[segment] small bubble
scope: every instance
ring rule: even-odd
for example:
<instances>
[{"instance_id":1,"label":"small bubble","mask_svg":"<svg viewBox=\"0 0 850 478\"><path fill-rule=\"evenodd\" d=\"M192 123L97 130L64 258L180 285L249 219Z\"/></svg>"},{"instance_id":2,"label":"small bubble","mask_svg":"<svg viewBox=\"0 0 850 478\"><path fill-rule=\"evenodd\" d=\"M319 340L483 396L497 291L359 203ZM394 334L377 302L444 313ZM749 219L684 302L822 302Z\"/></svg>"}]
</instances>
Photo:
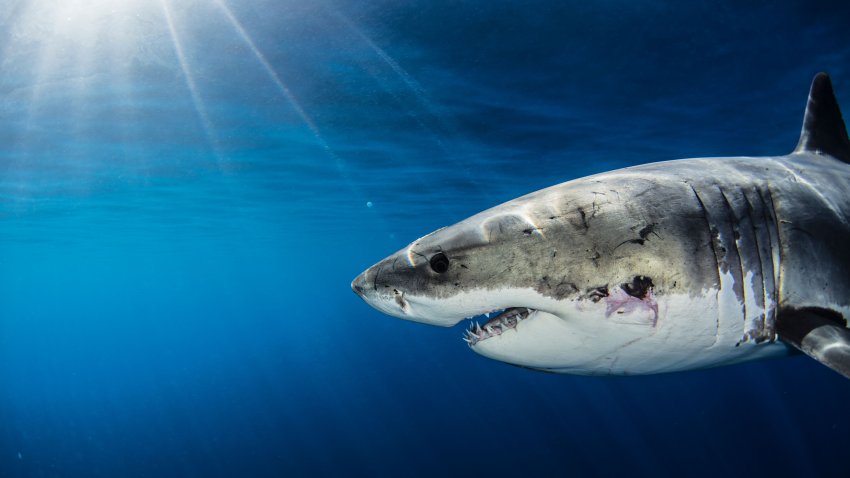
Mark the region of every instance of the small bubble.
<instances>
[{"instance_id":1,"label":"small bubble","mask_svg":"<svg viewBox=\"0 0 850 478\"><path fill-rule=\"evenodd\" d=\"M370 201L369 200L366 204L367 207L369 208L373 207L373 203Z\"/></svg>"}]
</instances>

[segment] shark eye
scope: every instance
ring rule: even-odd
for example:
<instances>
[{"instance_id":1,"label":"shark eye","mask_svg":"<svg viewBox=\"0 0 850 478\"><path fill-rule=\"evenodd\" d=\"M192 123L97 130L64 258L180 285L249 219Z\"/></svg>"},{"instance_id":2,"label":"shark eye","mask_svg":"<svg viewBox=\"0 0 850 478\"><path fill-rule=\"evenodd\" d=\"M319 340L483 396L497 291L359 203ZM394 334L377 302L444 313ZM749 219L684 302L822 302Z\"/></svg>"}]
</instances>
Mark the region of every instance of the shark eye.
<instances>
[{"instance_id":1,"label":"shark eye","mask_svg":"<svg viewBox=\"0 0 850 478\"><path fill-rule=\"evenodd\" d=\"M431 257L429 262L431 267L433 271L440 274L444 273L448 270L449 266L449 259L444 253L440 252Z\"/></svg>"}]
</instances>

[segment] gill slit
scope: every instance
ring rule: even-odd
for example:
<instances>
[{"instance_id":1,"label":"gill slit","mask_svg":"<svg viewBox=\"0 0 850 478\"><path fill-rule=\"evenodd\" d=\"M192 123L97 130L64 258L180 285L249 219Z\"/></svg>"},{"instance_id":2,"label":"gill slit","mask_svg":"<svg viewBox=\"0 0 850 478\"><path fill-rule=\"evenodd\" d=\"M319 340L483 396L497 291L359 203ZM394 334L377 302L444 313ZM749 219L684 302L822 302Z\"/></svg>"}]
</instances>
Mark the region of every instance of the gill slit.
<instances>
[{"instance_id":1,"label":"gill slit","mask_svg":"<svg viewBox=\"0 0 850 478\"><path fill-rule=\"evenodd\" d=\"M774 257L777 253L774 237L775 232L772 226L775 222L771 218L767 204L762 193L761 188L755 186L754 190L761 203L761 214L765 232L765 236L767 243L767 253L769 257L765 258L770 268L770 278L771 284L767 285L767 275L763 276L765 280L765 290L766 300L769 300L770 309L766 311L765 324L769 331L771 342L776 340L775 323L778 304L778 291L777 287L778 277L778 268Z\"/></svg>"},{"instance_id":2,"label":"gill slit","mask_svg":"<svg viewBox=\"0 0 850 478\"><path fill-rule=\"evenodd\" d=\"M743 312L743 323L746 327L747 310L746 289L744 282L745 278L743 260L738 243L739 239L735 238L736 233L740 239L740 232L737 226L737 218L734 212L732 205L724 191L718 185L718 189L727 207L727 215L732 231L732 241L738 261L740 290L741 294L740 298Z\"/></svg>"},{"instance_id":3,"label":"gill slit","mask_svg":"<svg viewBox=\"0 0 850 478\"><path fill-rule=\"evenodd\" d=\"M720 290L722 289L722 283L719 258L715 242L715 238L713 230L715 229L712 225L709 217L708 210L699 194L691 183L689 184L695 196L702 211L703 215L709 235L709 241L715 262L715 269L717 281L717 288L715 294L715 303L719 303ZM716 329L714 342L709 348L713 347L719 342L720 330L720 308L715 316Z\"/></svg>"},{"instance_id":4,"label":"gill slit","mask_svg":"<svg viewBox=\"0 0 850 478\"><path fill-rule=\"evenodd\" d=\"M721 275L719 259L716 248L714 235L712 231L713 228L710 219L708 215L708 211L702 199L699 194L693 186L694 185L689 184L695 196L702 211L703 215L710 237L710 244L715 261L715 269L718 287L718 292L721 285Z\"/></svg>"},{"instance_id":5,"label":"gill slit","mask_svg":"<svg viewBox=\"0 0 850 478\"><path fill-rule=\"evenodd\" d=\"M783 252L781 232L779 220L772 192L768 184L766 192L770 205L770 212L772 217L776 241L776 249L774 252L774 257L776 277L775 281L776 293L776 306L778 311L782 301L782 283L783 279L782 266L782 260Z\"/></svg>"},{"instance_id":6,"label":"gill slit","mask_svg":"<svg viewBox=\"0 0 850 478\"><path fill-rule=\"evenodd\" d=\"M766 280L764 263L762 257L761 251L762 243L754 218L754 207L749 198L745 189L740 190L746 204L745 212L749 221L753 236L753 240L755 253L761 278L759 284L762 290L761 293L762 306L763 312L761 316L761 331L760 338L764 336L767 325L770 304L768 294L768 290Z\"/></svg>"}]
</instances>

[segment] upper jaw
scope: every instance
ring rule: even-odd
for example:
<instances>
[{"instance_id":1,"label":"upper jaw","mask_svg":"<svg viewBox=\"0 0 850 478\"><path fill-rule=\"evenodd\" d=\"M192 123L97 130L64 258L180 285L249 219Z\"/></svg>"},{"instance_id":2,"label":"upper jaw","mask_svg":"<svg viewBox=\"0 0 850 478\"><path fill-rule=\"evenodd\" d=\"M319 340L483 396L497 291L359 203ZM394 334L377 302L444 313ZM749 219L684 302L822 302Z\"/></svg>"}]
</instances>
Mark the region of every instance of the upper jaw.
<instances>
[{"instance_id":1,"label":"upper jaw","mask_svg":"<svg viewBox=\"0 0 850 478\"><path fill-rule=\"evenodd\" d=\"M520 322L529 318L536 310L524 307L507 308L502 313L494 314L492 318L489 318L489 314L484 314L490 319L482 326L473 318L468 329L464 333L463 339L471 348L479 342L502 334L510 330L516 330Z\"/></svg>"},{"instance_id":2,"label":"upper jaw","mask_svg":"<svg viewBox=\"0 0 850 478\"><path fill-rule=\"evenodd\" d=\"M352 290L370 306L381 312L394 317L416 322L446 327L451 327L465 318L463 315L457 314L434 313L430 308L418 303L413 299L406 297L404 293L394 288L388 293L364 286L360 276L352 282Z\"/></svg>"},{"instance_id":3,"label":"upper jaw","mask_svg":"<svg viewBox=\"0 0 850 478\"><path fill-rule=\"evenodd\" d=\"M482 321L481 328L486 333L476 334L474 323L472 331L479 341L515 327L519 321L524 320L537 310L555 310L558 304L541 299L536 291L520 289L498 291L474 290L463 293L449 299L441 299L424 296L413 296L392 287L377 287L374 282L374 268L368 270L356 278L351 284L352 290L368 304L379 311L398 318L437 326L450 327L465 319L477 318ZM487 326L491 327L493 331L489 333Z\"/></svg>"}]
</instances>

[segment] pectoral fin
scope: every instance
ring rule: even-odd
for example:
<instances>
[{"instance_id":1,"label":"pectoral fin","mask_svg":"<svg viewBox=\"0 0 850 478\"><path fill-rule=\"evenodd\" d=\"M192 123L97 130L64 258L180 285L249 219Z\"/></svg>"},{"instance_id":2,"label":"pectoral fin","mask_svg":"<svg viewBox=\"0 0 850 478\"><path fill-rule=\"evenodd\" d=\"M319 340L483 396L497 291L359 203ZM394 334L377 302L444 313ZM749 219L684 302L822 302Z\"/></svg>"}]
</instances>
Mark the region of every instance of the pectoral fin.
<instances>
[{"instance_id":1,"label":"pectoral fin","mask_svg":"<svg viewBox=\"0 0 850 478\"><path fill-rule=\"evenodd\" d=\"M810 308L788 309L781 311L777 318L777 330L780 338L785 342L791 345L830 368L850 379L850 330L846 326L846 320L837 312L827 309L808 307Z\"/></svg>"}]
</instances>

